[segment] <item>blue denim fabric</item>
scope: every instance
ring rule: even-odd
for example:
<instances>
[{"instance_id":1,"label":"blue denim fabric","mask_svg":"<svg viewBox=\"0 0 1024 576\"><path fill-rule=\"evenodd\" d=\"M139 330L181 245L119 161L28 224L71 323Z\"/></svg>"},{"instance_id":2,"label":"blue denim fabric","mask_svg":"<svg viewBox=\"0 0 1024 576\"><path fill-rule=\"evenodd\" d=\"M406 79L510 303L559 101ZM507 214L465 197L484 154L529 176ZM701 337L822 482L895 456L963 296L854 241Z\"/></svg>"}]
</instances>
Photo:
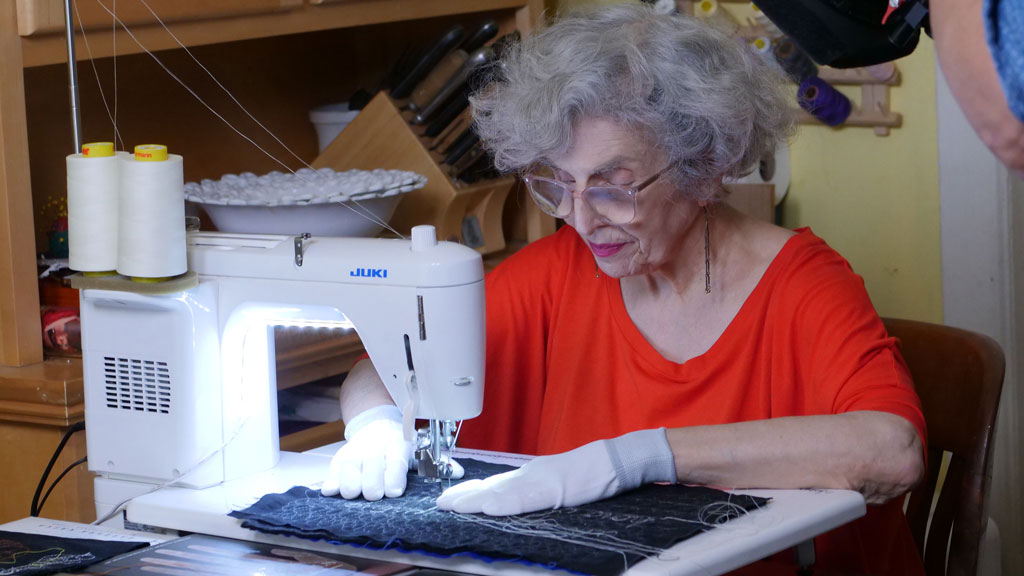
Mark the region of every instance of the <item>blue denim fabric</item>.
<instances>
[{"instance_id":1,"label":"blue denim fabric","mask_svg":"<svg viewBox=\"0 0 1024 576\"><path fill-rule=\"evenodd\" d=\"M1024 122L1024 0L984 0L983 11L987 40L1010 109L1017 118Z\"/></svg>"}]
</instances>

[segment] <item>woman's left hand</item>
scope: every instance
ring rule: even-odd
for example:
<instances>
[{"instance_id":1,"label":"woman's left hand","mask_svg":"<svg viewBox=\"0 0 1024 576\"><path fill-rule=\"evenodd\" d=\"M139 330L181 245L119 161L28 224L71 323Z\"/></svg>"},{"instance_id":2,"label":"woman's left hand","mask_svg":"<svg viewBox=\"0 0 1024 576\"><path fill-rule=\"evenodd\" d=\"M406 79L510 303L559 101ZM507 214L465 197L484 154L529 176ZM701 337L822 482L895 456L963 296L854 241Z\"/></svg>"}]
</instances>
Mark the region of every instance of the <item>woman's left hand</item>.
<instances>
[{"instance_id":1,"label":"woman's left hand","mask_svg":"<svg viewBox=\"0 0 1024 576\"><path fill-rule=\"evenodd\" d=\"M440 509L464 513L482 513L495 516L513 515L568 506L575 506L607 498L650 482L676 482L674 459L663 428L635 432L612 439L596 441L562 454L537 457L518 469L481 480L469 480L445 490L436 502Z\"/></svg>"}]
</instances>

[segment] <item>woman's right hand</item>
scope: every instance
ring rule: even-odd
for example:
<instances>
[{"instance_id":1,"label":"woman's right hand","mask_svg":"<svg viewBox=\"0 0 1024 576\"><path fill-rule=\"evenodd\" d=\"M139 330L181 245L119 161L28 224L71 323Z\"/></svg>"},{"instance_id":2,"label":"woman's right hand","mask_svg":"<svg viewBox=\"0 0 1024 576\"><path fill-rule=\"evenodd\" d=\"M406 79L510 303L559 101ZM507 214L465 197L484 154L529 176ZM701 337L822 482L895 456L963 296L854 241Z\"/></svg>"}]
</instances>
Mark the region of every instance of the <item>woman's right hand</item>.
<instances>
[{"instance_id":1,"label":"woman's right hand","mask_svg":"<svg viewBox=\"0 0 1024 576\"><path fill-rule=\"evenodd\" d=\"M413 445L404 438L401 410L392 405L384 405L369 409L359 414L346 424L345 434L346 442L333 457L328 474L323 483L321 492L325 497L339 494L348 500L362 495L366 500L375 501L385 497L399 497L405 492Z\"/></svg>"}]
</instances>

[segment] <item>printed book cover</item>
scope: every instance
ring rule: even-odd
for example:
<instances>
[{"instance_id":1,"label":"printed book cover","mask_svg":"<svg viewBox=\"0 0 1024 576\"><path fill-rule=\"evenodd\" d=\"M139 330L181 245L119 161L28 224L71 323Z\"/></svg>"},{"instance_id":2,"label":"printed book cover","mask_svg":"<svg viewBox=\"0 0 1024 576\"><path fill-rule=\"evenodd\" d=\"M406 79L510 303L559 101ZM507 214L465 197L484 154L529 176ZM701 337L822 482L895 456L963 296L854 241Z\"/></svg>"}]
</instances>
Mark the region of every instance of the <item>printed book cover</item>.
<instances>
[{"instance_id":1,"label":"printed book cover","mask_svg":"<svg viewBox=\"0 0 1024 576\"><path fill-rule=\"evenodd\" d=\"M414 568L408 565L300 549L277 545L242 541L202 535L190 535L130 553L90 566L85 572L92 575L131 576L254 576L345 576L357 574L388 576L410 571Z\"/></svg>"}]
</instances>

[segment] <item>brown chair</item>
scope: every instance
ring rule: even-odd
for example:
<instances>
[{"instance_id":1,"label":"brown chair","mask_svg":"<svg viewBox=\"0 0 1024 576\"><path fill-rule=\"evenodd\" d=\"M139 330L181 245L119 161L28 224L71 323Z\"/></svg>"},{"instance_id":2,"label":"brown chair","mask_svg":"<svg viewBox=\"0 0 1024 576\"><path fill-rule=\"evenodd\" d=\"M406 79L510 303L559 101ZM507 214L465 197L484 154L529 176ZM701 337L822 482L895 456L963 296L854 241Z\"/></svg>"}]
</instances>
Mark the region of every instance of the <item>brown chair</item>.
<instances>
[{"instance_id":1,"label":"brown chair","mask_svg":"<svg viewBox=\"0 0 1024 576\"><path fill-rule=\"evenodd\" d=\"M928 429L928 471L924 480L910 495L906 513L917 547L929 576L951 576L974 575L977 569L979 547L987 524L986 499L991 479L993 438L997 411L1004 375L1005 362L1001 347L987 336L947 326L897 319L882 319L888 331L902 342L901 351L908 365L921 400ZM944 451L951 454L949 466L934 511L930 514Z\"/></svg>"}]
</instances>

